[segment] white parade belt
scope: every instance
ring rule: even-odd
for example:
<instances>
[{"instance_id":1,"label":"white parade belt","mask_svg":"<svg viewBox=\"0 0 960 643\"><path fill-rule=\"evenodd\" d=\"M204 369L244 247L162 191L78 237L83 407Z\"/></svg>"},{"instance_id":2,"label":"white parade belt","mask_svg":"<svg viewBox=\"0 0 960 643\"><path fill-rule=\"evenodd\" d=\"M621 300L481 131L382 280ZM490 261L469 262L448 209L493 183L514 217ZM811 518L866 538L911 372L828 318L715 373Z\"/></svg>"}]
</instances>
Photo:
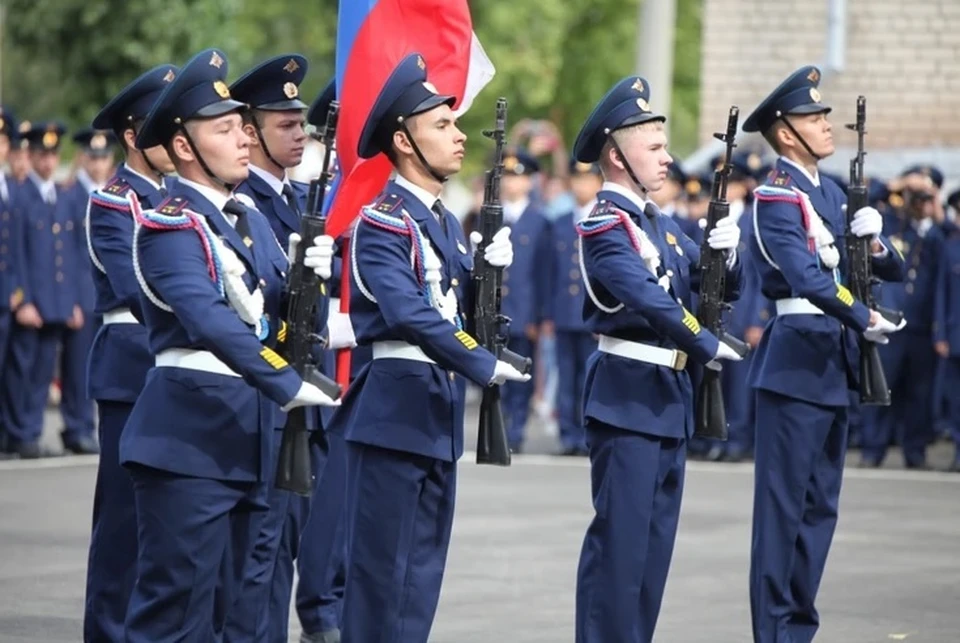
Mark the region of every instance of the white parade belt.
<instances>
[{"instance_id":1,"label":"white parade belt","mask_svg":"<svg viewBox=\"0 0 960 643\"><path fill-rule=\"evenodd\" d=\"M114 324L140 324L129 308L119 308L107 312L103 314L103 325Z\"/></svg>"},{"instance_id":2,"label":"white parade belt","mask_svg":"<svg viewBox=\"0 0 960 643\"><path fill-rule=\"evenodd\" d=\"M791 315L802 314L823 315L823 310L816 306L807 299L803 298L788 298L775 301L777 315Z\"/></svg>"},{"instance_id":3,"label":"white parade belt","mask_svg":"<svg viewBox=\"0 0 960 643\"><path fill-rule=\"evenodd\" d=\"M598 350L605 353L615 355L636 361L667 367L679 371L684 369L688 355L683 351L654 346L647 344L620 339L600 334L599 339Z\"/></svg>"},{"instance_id":4,"label":"white parade belt","mask_svg":"<svg viewBox=\"0 0 960 643\"><path fill-rule=\"evenodd\" d=\"M403 359L428 363L435 364L436 362L425 354L419 347L402 341L380 341L373 343L373 359Z\"/></svg>"},{"instance_id":5,"label":"white parade belt","mask_svg":"<svg viewBox=\"0 0 960 643\"><path fill-rule=\"evenodd\" d=\"M156 355L155 362L156 367L169 367L187 369L234 377L241 377L212 353L208 351L177 348L173 348L162 351Z\"/></svg>"}]
</instances>

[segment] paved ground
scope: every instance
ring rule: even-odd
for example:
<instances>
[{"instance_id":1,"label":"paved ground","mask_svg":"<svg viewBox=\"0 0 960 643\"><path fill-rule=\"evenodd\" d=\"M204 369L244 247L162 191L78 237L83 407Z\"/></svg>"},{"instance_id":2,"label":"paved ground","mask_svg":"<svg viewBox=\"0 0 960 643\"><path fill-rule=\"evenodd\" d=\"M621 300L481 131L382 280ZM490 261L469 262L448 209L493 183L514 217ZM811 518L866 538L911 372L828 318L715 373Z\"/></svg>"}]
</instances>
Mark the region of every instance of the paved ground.
<instances>
[{"instance_id":1,"label":"paved ground","mask_svg":"<svg viewBox=\"0 0 960 643\"><path fill-rule=\"evenodd\" d=\"M590 517L588 471L584 460L531 455L517 457L511 469L474 466L468 456L463 461L453 544L432 642L441 643L475 643L495 641L561 643L572 641L574 579L580 543ZM864 471L850 468L844 485L841 522L819 600L823 624L818 643L868 643L893 640L945 643L960 641L960 500L960 475L894 470ZM79 641L90 511L96 459L69 457L33 462L0 462L0 643L63 643ZM686 643L750 641L747 584L752 465L690 463L677 549L656 640ZM530 446L547 451L550 437L539 428ZM935 459L945 462L952 452L940 446Z\"/></svg>"}]
</instances>

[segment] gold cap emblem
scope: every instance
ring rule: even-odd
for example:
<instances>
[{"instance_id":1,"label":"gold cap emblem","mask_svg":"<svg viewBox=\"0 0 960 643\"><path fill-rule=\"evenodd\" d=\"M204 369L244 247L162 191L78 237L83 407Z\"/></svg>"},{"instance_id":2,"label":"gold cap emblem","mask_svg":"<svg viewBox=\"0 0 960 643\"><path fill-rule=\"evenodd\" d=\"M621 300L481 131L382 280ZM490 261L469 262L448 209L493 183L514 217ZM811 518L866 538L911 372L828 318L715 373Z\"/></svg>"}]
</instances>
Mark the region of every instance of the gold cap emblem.
<instances>
[{"instance_id":1,"label":"gold cap emblem","mask_svg":"<svg viewBox=\"0 0 960 643\"><path fill-rule=\"evenodd\" d=\"M295 83L291 82L287 82L283 84L283 91L285 96L289 99L293 99L297 97L299 93L298 87Z\"/></svg>"},{"instance_id":2,"label":"gold cap emblem","mask_svg":"<svg viewBox=\"0 0 960 643\"><path fill-rule=\"evenodd\" d=\"M693 195L698 195L701 189L701 185L699 181L695 179L690 179L686 184L686 190L688 194Z\"/></svg>"},{"instance_id":3,"label":"gold cap emblem","mask_svg":"<svg viewBox=\"0 0 960 643\"><path fill-rule=\"evenodd\" d=\"M748 167L754 171L758 170L762 165L762 160L759 154L755 153L751 153L748 157L747 162Z\"/></svg>"},{"instance_id":4,"label":"gold cap emblem","mask_svg":"<svg viewBox=\"0 0 960 643\"><path fill-rule=\"evenodd\" d=\"M821 95L819 91L815 88L810 88L809 93L811 99L815 102L819 103L821 100Z\"/></svg>"},{"instance_id":5,"label":"gold cap emblem","mask_svg":"<svg viewBox=\"0 0 960 643\"><path fill-rule=\"evenodd\" d=\"M424 59L420 56L418 55L417 59L417 63L418 67L423 71L426 67Z\"/></svg>"},{"instance_id":6,"label":"gold cap emblem","mask_svg":"<svg viewBox=\"0 0 960 643\"><path fill-rule=\"evenodd\" d=\"M4 129L6 125L6 121L4 120L2 116L0 116L0 130Z\"/></svg>"},{"instance_id":7,"label":"gold cap emblem","mask_svg":"<svg viewBox=\"0 0 960 643\"><path fill-rule=\"evenodd\" d=\"M47 131L44 135L42 139L42 144L45 148L50 149L56 147L59 141L59 134L55 131Z\"/></svg>"},{"instance_id":8,"label":"gold cap emblem","mask_svg":"<svg viewBox=\"0 0 960 643\"><path fill-rule=\"evenodd\" d=\"M642 98L637 98L636 102L638 106L642 111L647 112L651 111L649 104L646 100Z\"/></svg>"},{"instance_id":9,"label":"gold cap emblem","mask_svg":"<svg viewBox=\"0 0 960 643\"><path fill-rule=\"evenodd\" d=\"M213 82L213 87L216 92L221 98L226 99L230 99L230 93L229 89L225 83L221 79Z\"/></svg>"},{"instance_id":10,"label":"gold cap emblem","mask_svg":"<svg viewBox=\"0 0 960 643\"><path fill-rule=\"evenodd\" d=\"M634 90L638 92L644 92L644 85L643 81L638 77L634 82L631 87Z\"/></svg>"},{"instance_id":11,"label":"gold cap emblem","mask_svg":"<svg viewBox=\"0 0 960 643\"><path fill-rule=\"evenodd\" d=\"M295 59L290 59L287 64L283 68L283 70L291 74L299 69L299 65Z\"/></svg>"},{"instance_id":12,"label":"gold cap emblem","mask_svg":"<svg viewBox=\"0 0 960 643\"><path fill-rule=\"evenodd\" d=\"M807 76L807 78L810 82L817 83L820 79L820 75L818 70L814 68L810 72Z\"/></svg>"},{"instance_id":13,"label":"gold cap emblem","mask_svg":"<svg viewBox=\"0 0 960 643\"><path fill-rule=\"evenodd\" d=\"M98 150L104 150L107 146L107 140L105 135L98 132L91 137L90 144L91 149Z\"/></svg>"},{"instance_id":14,"label":"gold cap emblem","mask_svg":"<svg viewBox=\"0 0 960 643\"><path fill-rule=\"evenodd\" d=\"M575 166L575 170L579 173L587 173L592 171L593 165L589 163L577 162Z\"/></svg>"},{"instance_id":15,"label":"gold cap emblem","mask_svg":"<svg viewBox=\"0 0 960 643\"><path fill-rule=\"evenodd\" d=\"M168 83L172 82L175 78L175 74L173 70L168 70L167 72L162 79L163 82Z\"/></svg>"},{"instance_id":16,"label":"gold cap emblem","mask_svg":"<svg viewBox=\"0 0 960 643\"><path fill-rule=\"evenodd\" d=\"M25 134L31 130L32 126L30 121L24 121L19 124L18 130L20 134Z\"/></svg>"},{"instance_id":17,"label":"gold cap emblem","mask_svg":"<svg viewBox=\"0 0 960 643\"><path fill-rule=\"evenodd\" d=\"M505 170L509 172L513 172L517 167L519 163L518 158L511 156L504 159L503 165Z\"/></svg>"},{"instance_id":18,"label":"gold cap emblem","mask_svg":"<svg viewBox=\"0 0 960 643\"><path fill-rule=\"evenodd\" d=\"M224 60L217 52L213 52L213 53L209 62L209 65L214 67L218 69L222 67Z\"/></svg>"}]
</instances>

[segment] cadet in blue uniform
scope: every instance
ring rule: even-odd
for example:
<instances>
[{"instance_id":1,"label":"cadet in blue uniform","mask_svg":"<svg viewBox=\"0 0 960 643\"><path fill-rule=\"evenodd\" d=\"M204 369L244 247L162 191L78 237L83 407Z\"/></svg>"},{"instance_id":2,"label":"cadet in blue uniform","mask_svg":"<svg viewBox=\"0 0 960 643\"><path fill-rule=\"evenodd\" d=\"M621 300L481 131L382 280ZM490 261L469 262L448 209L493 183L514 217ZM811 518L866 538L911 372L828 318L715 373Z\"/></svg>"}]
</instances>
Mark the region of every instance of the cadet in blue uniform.
<instances>
[{"instance_id":1,"label":"cadet in blue uniform","mask_svg":"<svg viewBox=\"0 0 960 643\"><path fill-rule=\"evenodd\" d=\"M586 532L579 562L576 601L576 642L649 642L653 638L674 545L683 488L687 441L693 430L693 392L690 378L684 370L688 355L704 365L717 359L738 359L736 352L700 326L689 309L691 288L697 286L700 248L684 235L673 218L663 215L647 194L662 187L671 158L666 150L665 117L649 109L650 88L645 78L631 77L619 81L601 100L582 127L573 149L576 161L599 164L605 178L594 213L578 224L583 279L587 294L583 314L589 330L599 335L599 349L589 359L584 396L584 419L591 464L591 482L595 516ZM728 251L728 299L735 299L740 273L735 251L740 232L730 218L720 221L709 239L712 248Z\"/></svg>"},{"instance_id":2,"label":"cadet in blue uniform","mask_svg":"<svg viewBox=\"0 0 960 643\"><path fill-rule=\"evenodd\" d=\"M503 272L502 313L510 319L508 346L511 350L521 355L534 357L548 295L550 242L549 235L549 223L538 203L532 201L533 177L540 169L536 159L521 149L504 156L501 189L504 225L512 229L511 238L517 247L517 254L511 267ZM531 400L534 391L533 382L508 382L503 386L502 397L503 412L511 451L519 453L522 449Z\"/></svg>"},{"instance_id":3,"label":"cadet in blue uniform","mask_svg":"<svg viewBox=\"0 0 960 643\"><path fill-rule=\"evenodd\" d=\"M341 436L325 433L322 440L317 440L318 448L326 447L326 461L318 475L308 517L303 529L297 562L298 580L296 595L296 609L301 625L301 643L337 643L340 639L340 622L345 580L345 563L344 510L346 475L346 446ZM329 338L342 337L341 345L355 345L355 338L348 314L340 312L339 296L342 264L338 257L334 259L333 274L329 284L331 295L327 324ZM320 130L325 126L328 109L336 94L335 82L331 80L312 103L307 113L307 122ZM351 351L351 369L354 377L369 360L371 348L367 347ZM334 373L336 350L327 352L327 373ZM330 417L324 416L325 426Z\"/></svg>"},{"instance_id":4,"label":"cadet in blue uniform","mask_svg":"<svg viewBox=\"0 0 960 643\"><path fill-rule=\"evenodd\" d=\"M954 472L960 472L960 395L957 395L957 384L960 380L960 229L951 223L944 228L947 230L939 265L935 294L933 333L937 355L944 361L943 376L943 384L946 420L952 436L956 451L950 470ZM948 201L954 201L954 208L960 201L960 191L953 193Z\"/></svg>"},{"instance_id":5,"label":"cadet in blue uniform","mask_svg":"<svg viewBox=\"0 0 960 643\"><path fill-rule=\"evenodd\" d=\"M125 159L107 185L91 193L85 226L96 294L95 314L104 320L89 352L88 389L90 399L97 401L99 442L101 450L94 496L92 528L88 560L84 625L84 640L123 643L125 615L136 576L137 527L133 488L129 473L119 465L119 439L154 360L149 351L132 255L132 245L135 222L130 201L135 200L146 210L158 206L164 196L164 175L175 170L165 149L160 145L142 152L135 148L136 131L165 86L174 79L177 67L167 64L153 68L129 84L104 106L93 121L93 127L114 132Z\"/></svg>"},{"instance_id":6,"label":"cadet in blue uniform","mask_svg":"<svg viewBox=\"0 0 960 643\"><path fill-rule=\"evenodd\" d=\"M85 251L85 235L75 219L71 201L53 181L53 174L59 163L59 149L65 129L60 123L34 123L26 135L30 148L32 170L18 192L17 207L20 211L23 257L23 300L17 310L6 374L5 413L9 448L25 458L34 458L49 454L42 451L39 441L42 433L45 407L56 364L59 347L69 331L81 329L86 322L81 307L81 294L73 278L83 263L79 254ZM65 428L62 436L65 449L78 453L96 453L96 443L92 440L89 403L86 398L82 380L78 383L70 369L61 368L64 394L61 405Z\"/></svg>"},{"instance_id":7,"label":"cadet in blue uniform","mask_svg":"<svg viewBox=\"0 0 960 643\"><path fill-rule=\"evenodd\" d=\"M458 459L462 455L465 377L479 385L529 379L481 347L464 329L462 286L468 284L473 261L459 223L438 199L444 180L461 169L465 137L455 124L452 97L439 95L427 79L426 64L418 53L402 59L381 90L364 126L358 148L361 159L385 153L398 171L374 205L363 209L352 239L351 317L359 344L373 344L373 358L353 383L330 428L345 437L348 451L347 520L348 558L342 628L343 643L422 643L428 640L440 592L453 521ZM484 255L492 265L506 267L512 259L509 228L496 233Z\"/></svg>"},{"instance_id":8,"label":"cadet in blue uniform","mask_svg":"<svg viewBox=\"0 0 960 643\"><path fill-rule=\"evenodd\" d=\"M20 284L20 265L22 254L20 219L14 205L18 184L0 170L0 392L6 389L3 376L15 312L23 298L23 290ZM18 141L16 120L11 110L0 105L0 167L5 164L11 149ZM5 459L8 455L5 449L6 434L4 428L5 413L0 410L0 459Z\"/></svg>"},{"instance_id":9,"label":"cadet in blue uniform","mask_svg":"<svg viewBox=\"0 0 960 643\"><path fill-rule=\"evenodd\" d=\"M585 380L587 360L596 348L596 338L587 328L582 316L584 297L579 261L579 237L575 226L593 211L596 201L596 195L602 184L602 177L597 163L580 163L571 158L569 179L576 209L552 222L550 233L550 274L546 304L551 328L556 334L556 344L558 375L557 404L561 448L564 455L583 455L587 454L582 415L582 393Z\"/></svg>"},{"instance_id":10,"label":"cadet in blue uniform","mask_svg":"<svg viewBox=\"0 0 960 643\"><path fill-rule=\"evenodd\" d=\"M306 74L308 66L306 59L298 54L285 54L263 62L246 73L231 86L231 95L251 108L245 115L244 128L251 140L250 176L236 190L251 197L256 207L266 218L278 239L284 243L293 234L299 235L301 213L306 208L307 185L289 180L287 170L300 164L307 138L304 128L304 114L307 106L299 97L299 86ZM288 640L289 611L294 577L294 561L298 556L302 530L309 514L311 500L271 486L269 493L269 512L260 527L240 599L228 621L227 634L230 640L284 643ZM322 431L316 426L313 454L315 475L321 478L327 451ZM278 419L274 441L275 453L268 461L274 466L278 460L282 433L286 418L282 414ZM321 330L325 323L327 310L325 298L318 312ZM272 479L275 472L271 468L267 479ZM332 238L328 250L332 253Z\"/></svg>"},{"instance_id":11,"label":"cadet in blue uniform","mask_svg":"<svg viewBox=\"0 0 960 643\"><path fill-rule=\"evenodd\" d=\"M933 345L933 331L937 276L943 249L944 229L934 221L939 187L927 167L913 167L903 173L910 184L902 193L904 204L888 221L887 232L892 242L903 256L907 269L904 283L884 285L879 290L879 302L889 309L903 311L907 324L903 332L896 334L880 351L892 399L890 407L865 407L862 412L861 465L869 467L879 467L885 458L888 447L902 426L901 441L906 468L927 469L926 448L933 439L934 378L937 358Z\"/></svg>"},{"instance_id":12,"label":"cadet in blue uniform","mask_svg":"<svg viewBox=\"0 0 960 643\"><path fill-rule=\"evenodd\" d=\"M281 328L282 298L288 262L263 216L233 199L232 188L248 177L249 140L242 128L241 103L232 99L225 81L227 61L223 52L210 48L192 58L161 93L140 129L135 143L143 151L163 144L180 176L156 210L134 211L140 224L133 242L134 267L143 293L143 315L155 361L120 439L120 459L133 478L139 539L137 577L126 618L126 641L216 641L230 606L236 600L266 498L274 429L280 404L285 412L297 406L335 403L306 382L272 349ZM314 252L307 250L308 265L324 279L330 276L331 257Z\"/></svg>"},{"instance_id":13,"label":"cadet in blue uniform","mask_svg":"<svg viewBox=\"0 0 960 643\"><path fill-rule=\"evenodd\" d=\"M744 122L745 132L760 132L780 156L766 183L755 190L754 235L750 248L764 295L776 302L776 315L768 324L754 356L751 371L756 413L755 484L750 580L752 622L755 642L812 641L820 619L814 604L835 527L847 438L848 389L858 387L851 376L858 371L857 340L849 328L873 341L887 341L884 335L898 328L855 299L843 284L845 268L845 195L836 183L820 178L816 163L834 152L828 106L821 102L819 69L809 66L797 70L769 95ZM893 280L902 278L902 259L881 236L882 218L873 207L858 210L851 228L853 234L872 239L873 267L877 277Z\"/></svg>"}]
</instances>

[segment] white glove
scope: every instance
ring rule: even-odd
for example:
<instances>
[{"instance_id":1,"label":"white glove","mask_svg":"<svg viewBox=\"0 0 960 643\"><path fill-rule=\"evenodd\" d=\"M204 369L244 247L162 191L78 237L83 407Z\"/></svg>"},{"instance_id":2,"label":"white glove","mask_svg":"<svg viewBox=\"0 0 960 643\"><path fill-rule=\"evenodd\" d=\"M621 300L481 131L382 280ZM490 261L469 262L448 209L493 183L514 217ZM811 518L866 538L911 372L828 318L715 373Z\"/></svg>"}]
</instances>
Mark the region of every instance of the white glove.
<instances>
[{"instance_id":1,"label":"white glove","mask_svg":"<svg viewBox=\"0 0 960 643\"><path fill-rule=\"evenodd\" d=\"M288 412L295 408L305 406L340 406L342 401L332 399L315 386L307 382L303 382L299 390L293 399L280 409L284 412Z\"/></svg>"},{"instance_id":2,"label":"white glove","mask_svg":"<svg viewBox=\"0 0 960 643\"><path fill-rule=\"evenodd\" d=\"M500 385L507 381L528 382L531 378L530 374L525 375L509 364L503 361L498 360L495 366L495 370L492 378L490 382L491 385Z\"/></svg>"},{"instance_id":3,"label":"white glove","mask_svg":"<svg viewBox=\"0 0 960 643\"><path fill-rule=\"evenodd\" d=\"M883 226L883 222L881 214L874 208L869 206L860 209L855 214L850 226L851 233L859 237L867 237L876 238L881 234Z\"/></svg>"},{"instance_id":4,"label":"white glove","mask_svg":"<svg viewBox=\"0 0 960 643\"><path fill-rule=\"evenodd\" d=\"M442 278L441 269L442 265L438 257L432 247L429 246L424 249L424 258L425 280L427 284L433 284L440 285Z\"/></svg>"},{"instance_id":5,"label":"white glove","mask_svg":"<svg viewBox=\"0 0 960 643\"><path fill-rule=\"evenodd\" d=\"M322 280L328 280L332 275L332 270L334 250L334 239L327 235L321 235L314 238L313 245L307 248L305 252L305 256L304 265L313 270L316 275Z\"/></svg>"},{"instance_id":6,"label":"white glove","mask_svg":"<svg viewBox=\"0 0 960 643\"><path fill-rule=\"evenodd\" d=\"M288 238L288 253L287 251L288 264L292 266L296 260L297 250L302 237L297 233L291 233Z\"/></svg>"},{"instance_id":7,"label":"white glove","mask_svg":"<svg viewBox=\"0 0 960 643\"><path fill-rule=\"evenodd\" d=\"M728 345L721 340L718 344L718 348L713 360L707 363L705 366L713 370L721 370L721 365L718 360L724 359L731 361L741 361L743 358Z\"/></svg>"},{"instance_id":8,"label":"white glove","mask_svg":"<svg viewBox=\"0 0 960 643\"><path fill-rule=\"evenodd\" d=\"M513 258L513 248L510 239L511 228L507 227L502 227L493 237L489 245L485 249L484 254L484 258L491 266L504 268L508 267L512 264ZM470 234L470 239L475 245L479 245L483 240L482 236L479 232L475 231Z\"/></svg>"},{"instance_id":9,"label":"white glove","mask_svg":"<svg viewBox=\"0 0 960 643\"><path fill-rule=\"evenodd\" d=\"M710 232L707 240L710 247L715 250L726 250L731 251L736 249L739 244L741 234L739 226L732 217L728 216L719 220L716 225Z\"/></svg>"},{"instance_id":10,"label":"white glove","mask_svg":"<svg viewBox=\"0 0 960 643\"><path fill-rule=\"evenodd\" d=\"M904 328L906 324L906 318L902 319L900 323L896 325L886 319L881 315L878 314L876 324L872 324L864 331L863 335L868 340L880 344L887 344L889 341L888 334L896 332Z\"/></svg>"},{"instance_id":11,"label":"white glove","mask_svg":"<svg viewBox=\"0 0 960 643\"><path fill-rule=\"evenodd\" d=\"M439 311L444 319L454 324L458 310L458 302L455 290L451 287L444 296L438 298L438 302Z\"/></svg>"},{"instance_id":12,"label":"white glove","mask_svg":"<svg viewBox=\"0 0 960 643\"><path fill-rule=\"evenodd\" d=\"M354 348L357 344L349 314L341 312L332 305L335 300L331 299L331 305L327 320L328 338L328 348L332 350L347 348Z\"/></svg>"}]
</instances>

